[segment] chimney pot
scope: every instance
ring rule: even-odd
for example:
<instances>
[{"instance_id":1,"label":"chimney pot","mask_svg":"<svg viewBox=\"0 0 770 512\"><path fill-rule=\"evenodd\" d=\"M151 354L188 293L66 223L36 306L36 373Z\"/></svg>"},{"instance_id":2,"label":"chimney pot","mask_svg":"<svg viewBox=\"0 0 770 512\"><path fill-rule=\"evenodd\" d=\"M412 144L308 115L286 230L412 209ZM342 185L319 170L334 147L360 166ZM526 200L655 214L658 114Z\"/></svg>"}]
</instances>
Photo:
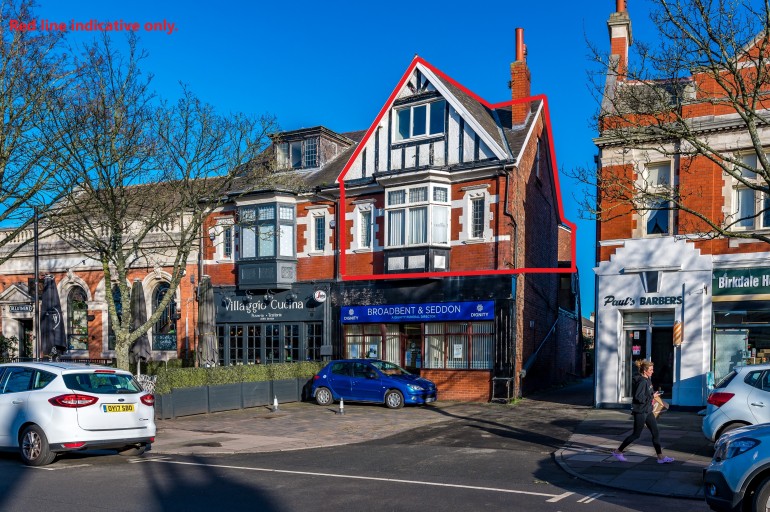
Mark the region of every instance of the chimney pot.
<instances>
[{"instance_id":1,"label":"chimney pot","mask_svg":"<svg viewBox=\"0 0 770 512\"><path fill-rule=\"evenodd\" d=\"M616 0L616 12L621 13L626 12L626 0Z\"/></svg>"},{"instance_id":2,"label":"chimney pot","mask_svg":"<svg viewBox=\"0 0 770 512\"><path fill-rule=\"evenodd\" d=\"M515 28L516 46L516 61L525 61L526 52L524 42L523 28Z\"/></svg>"}]
</instances>

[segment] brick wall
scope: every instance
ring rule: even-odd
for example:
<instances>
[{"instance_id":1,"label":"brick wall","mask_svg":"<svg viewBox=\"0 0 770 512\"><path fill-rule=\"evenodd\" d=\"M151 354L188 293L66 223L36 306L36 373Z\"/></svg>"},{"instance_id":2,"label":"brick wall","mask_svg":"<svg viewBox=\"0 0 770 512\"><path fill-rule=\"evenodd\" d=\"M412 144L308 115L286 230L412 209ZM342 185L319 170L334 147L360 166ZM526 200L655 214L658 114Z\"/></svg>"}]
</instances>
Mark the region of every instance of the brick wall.
<instances>
[{"instance_id":1,"label":"brick wall","mask_svg":"<svg viewBox=\"0 0 770 512\"><path fill-rule=\"evenodd\" d=\"M419 375L432 381L437 385L438 400L484 402L488 402L491 398L491 371L446 370L422 369Z\"/></svg>"}]
</instances>

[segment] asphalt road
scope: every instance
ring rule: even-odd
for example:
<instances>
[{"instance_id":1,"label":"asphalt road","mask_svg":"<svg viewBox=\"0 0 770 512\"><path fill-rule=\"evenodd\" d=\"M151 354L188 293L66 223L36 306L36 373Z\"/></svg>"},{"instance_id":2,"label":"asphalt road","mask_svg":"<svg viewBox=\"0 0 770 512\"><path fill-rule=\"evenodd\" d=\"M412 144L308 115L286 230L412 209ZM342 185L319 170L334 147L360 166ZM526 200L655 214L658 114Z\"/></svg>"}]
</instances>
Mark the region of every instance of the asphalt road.
<instances>
[{"instance_id":1,"label":"asphalt road","mask_svg":"<svg viewBox=\"0 0 770 512\"><path fill-rule=\"evenodd\" d=\"M15 454L0 454L0 510L27 511L241 511L461 511L647 511L661 509L670 512L708 510L705 503L625 493L587 484L562 472L551 457L585 415L590 403L590 391L577 387L529 399L481 420L448 415L444 422L373 441L334 447L283 452L200 457L151 455L140 458L124 458L113 454L69 455L47 468L27 468L20 464Z\"/></svg>"}]
</instances>

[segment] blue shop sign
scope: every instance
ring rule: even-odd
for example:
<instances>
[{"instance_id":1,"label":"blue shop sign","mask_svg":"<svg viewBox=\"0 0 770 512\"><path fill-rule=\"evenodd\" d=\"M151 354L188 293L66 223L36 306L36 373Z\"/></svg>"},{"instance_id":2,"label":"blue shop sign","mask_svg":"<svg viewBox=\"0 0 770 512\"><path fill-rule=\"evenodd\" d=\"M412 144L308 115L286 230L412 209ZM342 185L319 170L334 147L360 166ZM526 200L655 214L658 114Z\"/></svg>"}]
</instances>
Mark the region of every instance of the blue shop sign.
<instances>
[{"instance_id":1,"label":"blue shop sign","mask_svg":"<svg viewBox=\"0 0 770 512\"><path fill-rule=\"evenodd\" d=\"M488 321L494 319L494 301L475 301L473 302L458 302L388 305L352 306L342 306L341 311L341 323L377 323L443 321Z\"/></svg>"}]
</instances>

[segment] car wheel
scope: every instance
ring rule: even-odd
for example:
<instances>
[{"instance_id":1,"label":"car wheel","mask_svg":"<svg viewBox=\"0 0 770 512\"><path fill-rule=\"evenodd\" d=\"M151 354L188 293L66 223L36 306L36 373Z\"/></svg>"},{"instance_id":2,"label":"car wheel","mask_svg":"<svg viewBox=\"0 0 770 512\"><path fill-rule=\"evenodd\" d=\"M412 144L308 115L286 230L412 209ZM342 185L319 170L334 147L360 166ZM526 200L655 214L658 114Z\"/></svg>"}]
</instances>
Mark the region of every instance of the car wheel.
<instances>
[{"instance_id":1,"label":"car wheel","mask_svg":"<svg viewBox=\"0 0 770 512\"><path fill-rule=\"evenodd\" d=\"M327 406L332 404L334 400L331 392L328 388L324 387L319 387L316 391L315 397L317 404L323 406Z\"/></svg>"},{"instance_id":2,"label":"car wheel","mask_svg":"<svg viewBox=\"0 0 770 512\"><path fill-rule=\"evenodd\" d=\"M122 456L140 456L144 454L146 450L146 445L143 444L138 446L131 446L123 448L118 450L118 454Z\"/></svg>"},{"instance_id":3,"label":"car wheel","mask_svg":"<svg viewBox=\"0 0 770 512\"><path fill-rule=\"evenodd\" d=\"M770 510L770 478L765 478L754 491L752 501L752 511L760 511L764 512Z\"/></svg>"},{"instance_id":4,"label":"car wheel","mask_svg":"<svg viewBox=\"0 0 770 512\"><path fill-rule=\"evenodd\" d=\"M49 445L46 437L41 428L35 425L32 425L25 428L21 436L20 449L21 457L25 465L32 466L43 466L49 464L55 460L56 453L50 451Z\"/></svg>"},{"instance_id":5,"label":"car wheel","mask_svg":"<svg viewBox=\"0 0 770 512\"><path fill-rule=\"evenodd\" d=\"M403 396L400 391L396 390L391 390L386 393L385 398L385 403L388 408L393 409L398 409L404 406L404 401Z\"/></svg>"},{"instance_id":6,"label":"car wheel","mask_svg":"<svg viewBox=\"0 0 770 512\"><path fill-rule=\"evenodd\" d=\"M743 427L748 426L748 424L742 423L733 423L726 426L720 431L719 435L716 440L717 441L724 435L729 432Z\"/></svg>"}]
</instances>

